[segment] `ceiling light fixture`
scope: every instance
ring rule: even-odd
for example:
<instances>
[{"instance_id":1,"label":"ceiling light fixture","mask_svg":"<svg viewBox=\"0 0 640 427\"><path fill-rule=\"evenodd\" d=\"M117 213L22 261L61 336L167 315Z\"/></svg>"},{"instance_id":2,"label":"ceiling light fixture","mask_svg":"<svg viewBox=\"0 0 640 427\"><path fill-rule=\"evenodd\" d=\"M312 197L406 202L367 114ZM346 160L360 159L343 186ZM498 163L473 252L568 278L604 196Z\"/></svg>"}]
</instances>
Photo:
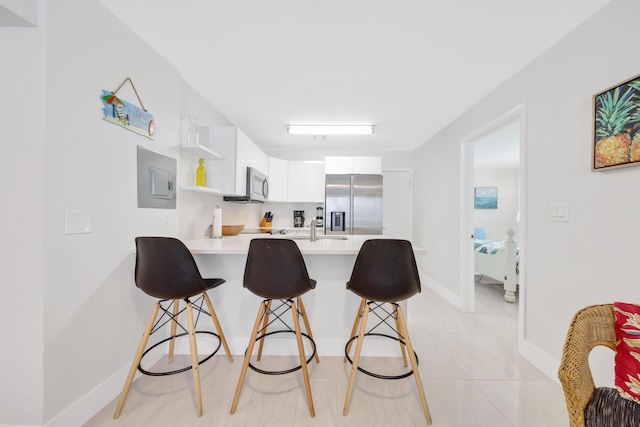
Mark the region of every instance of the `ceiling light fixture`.
<instances>
[{"instance_id":1,"label":"ceiling light fixture","mask_svg":"<svg viewBox=\"0 0 640 427\"><path fill-rule=\"evenodd\" d=\"M374 125L370 124L364 125L298 125L291 124L287 125L288 134L297 135L369 135L374 133Z\"/></svg>"}]
</instances>

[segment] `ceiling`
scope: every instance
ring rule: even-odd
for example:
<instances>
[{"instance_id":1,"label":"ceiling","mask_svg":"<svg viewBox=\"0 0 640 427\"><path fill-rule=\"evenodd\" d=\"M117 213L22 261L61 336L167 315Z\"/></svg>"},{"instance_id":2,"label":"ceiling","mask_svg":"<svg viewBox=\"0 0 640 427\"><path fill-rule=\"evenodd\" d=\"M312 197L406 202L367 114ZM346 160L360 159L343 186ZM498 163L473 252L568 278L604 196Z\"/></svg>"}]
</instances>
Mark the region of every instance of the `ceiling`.
<instances>
[{"instance_id":1,"label":"ceiling","mask_svg":"<svg viewBox=\"0 0 640 427\"><path fill-rule=\"evenodd\" d=\"M414 150L611 0L448 0L274 0L270 1L228 0L100 0L104 5L178 69L186 81L265 151L313 150L327 152L385 150ZM367 136L328 136L324 139L287 134L286 127L289 123L311 124L328 123L374 123L375 133Z\"/></svg>"}]
</instances>

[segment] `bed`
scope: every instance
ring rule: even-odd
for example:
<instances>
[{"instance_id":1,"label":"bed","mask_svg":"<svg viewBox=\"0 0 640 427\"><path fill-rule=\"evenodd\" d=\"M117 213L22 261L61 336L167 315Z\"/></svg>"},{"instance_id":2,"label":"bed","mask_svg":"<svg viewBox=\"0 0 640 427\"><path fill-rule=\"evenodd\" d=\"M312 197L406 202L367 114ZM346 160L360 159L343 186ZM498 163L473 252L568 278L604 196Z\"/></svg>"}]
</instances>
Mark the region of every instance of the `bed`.
<instances>
[{"instance_id":1,"label":"bed","mask_svg":"<svg viewBox=\"0 0 640 427\"><path fill-rule=\"evenodd\" d=\"M474 239L474 259L475 273L486 276L504 283L504 299L508 302L513 303L516 299L515 293L517 285L519 284L519 242L513 239L515 232L511 227L506 230L507 236L506 240L496 240Z\"/></svg>"}]
</instances>

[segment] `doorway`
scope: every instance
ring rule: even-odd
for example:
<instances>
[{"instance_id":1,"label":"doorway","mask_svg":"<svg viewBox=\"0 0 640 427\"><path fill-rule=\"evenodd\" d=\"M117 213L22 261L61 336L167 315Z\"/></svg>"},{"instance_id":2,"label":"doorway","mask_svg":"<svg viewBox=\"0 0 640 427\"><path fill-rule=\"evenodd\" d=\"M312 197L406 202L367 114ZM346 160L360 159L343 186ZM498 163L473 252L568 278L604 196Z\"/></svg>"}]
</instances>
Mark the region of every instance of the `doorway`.
<instances>
[{"instance_id":1,"label":"doorway","mask_svg":"<svg viewBox=\"0 0 640 427\"><path fill-rule=\"evenodd\" d=\"M516 134L519 138L519 163L517 176L518 186L518 198L515 209L514 221L518 220L519 250L519 301L518 314L519 334L521 338L524 327L523 323L526 297L526 271L521 267L525 264L526 246L526 106L522 104L461 140L462 173L461 186L461 222L460 261L461 304L464 312L475 312L475 282L474 247L475 209L475 200L474 196L476 184L475 174L475 151L480 149L479 143L491 135L510 126L517 126Z\"/></svg>"}]
</instances>

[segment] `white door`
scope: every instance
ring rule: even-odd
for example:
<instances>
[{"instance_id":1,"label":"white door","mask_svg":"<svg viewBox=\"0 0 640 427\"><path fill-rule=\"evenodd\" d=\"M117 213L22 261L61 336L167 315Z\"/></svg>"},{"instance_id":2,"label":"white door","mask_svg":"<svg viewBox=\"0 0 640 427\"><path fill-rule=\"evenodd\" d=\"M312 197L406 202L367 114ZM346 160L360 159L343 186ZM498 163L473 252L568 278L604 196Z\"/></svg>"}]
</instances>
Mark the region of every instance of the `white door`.
<instances>
[{"instance_id":1,"label":"white door","mask_svg":"<svg viewBox=\"0 0 640 427\"><path fill-rule=\"evenodd\" d=\"M400 239L411 240L412 236L412 171L408 170L388 170L382 172L383 178L383 234L386 236Z\"/></svg>"}]
</instances>

